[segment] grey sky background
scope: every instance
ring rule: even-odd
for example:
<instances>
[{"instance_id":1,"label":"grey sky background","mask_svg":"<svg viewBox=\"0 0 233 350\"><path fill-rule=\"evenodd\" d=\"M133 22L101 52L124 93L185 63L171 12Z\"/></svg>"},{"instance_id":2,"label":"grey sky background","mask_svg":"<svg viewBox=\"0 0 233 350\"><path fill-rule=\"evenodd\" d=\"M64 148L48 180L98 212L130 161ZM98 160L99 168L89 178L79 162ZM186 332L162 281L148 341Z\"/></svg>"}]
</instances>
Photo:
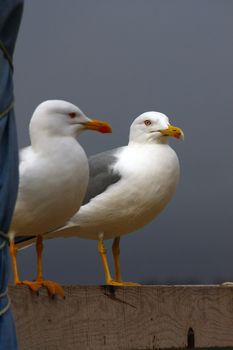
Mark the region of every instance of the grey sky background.
<instances>
[{"instance_id":1,"label":"grey sky background","mask_svg":"<svg viewBox=\"0 0 233 350\"><path fill-rule=\"evenodd\" d=\"M114 133L109 136L87 131L80 139L88 155L128 143L129 127L134 118L145 111L154 110L167 114L171 122L185 130L185 142L170 140L179 157L182 176L176 195L162 214L149 225L130 235L123 237L121 244L121 265L124 279L138 282L175 283L210 283L233 279L233 212L232 208L233 194L233 135L233 40L233 2L229 0L152 0L119 0L45 1L26 1L24 13L14 59L15 75L16 114L20 147L29 145L28 125L32 112L39 103L47 99L64 99L78 105L88 116L109 121L113 127ZM62 283L77 284L104 284L103 273L96 242L73 238L53 240L45 243L44 258L44 271L46 277ZM34 278L36 268L35 251L33 247L19 253L20 273L22 278ZM109 243L109 259L112 251Z\"/></svg>"}]
</instances>

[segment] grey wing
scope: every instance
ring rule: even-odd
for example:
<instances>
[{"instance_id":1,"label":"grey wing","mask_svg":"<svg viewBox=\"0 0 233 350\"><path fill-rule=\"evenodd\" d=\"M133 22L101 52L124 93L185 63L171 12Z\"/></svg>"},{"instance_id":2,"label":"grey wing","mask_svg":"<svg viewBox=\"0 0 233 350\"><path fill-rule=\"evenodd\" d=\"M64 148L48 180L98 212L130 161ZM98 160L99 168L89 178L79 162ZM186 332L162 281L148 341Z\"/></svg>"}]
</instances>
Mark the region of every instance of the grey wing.
<instances>
[{"instance_id":1,"label":"grey wing","mask_svg":"<svg viewBox=\"0 0 233 350\"><path fill-rule=\"evenodd\" d=\"M121 178L120 174L115 172L112 168L115 163L118 159L116 154L120 152L123 148L123 147L111 150L94 155L88 158L90 173L89 182L86 194L84 200L82 204L84 205L88 203L91 199L104 192L107 188L120 180ZM15 243L19 249L29 246L36 241L36 236L15 236Z\"/></svg>"},{"instance_id":2,"label":"grey wing","mask_svg":"<svg viewBox=\"0 0 233 350\"><path fill-rule=\"evenodd\" d=\"M113 166L116 162L118 158L117 157L117 153L119 153L123 147L119 148L97 154L88 158L90 173L89 182L85 198L84 197L83 205L87 204L91 199L102 193L111 185L117 182L121 179L121 175L113 170Z\"/></svg>"}]
</instances>

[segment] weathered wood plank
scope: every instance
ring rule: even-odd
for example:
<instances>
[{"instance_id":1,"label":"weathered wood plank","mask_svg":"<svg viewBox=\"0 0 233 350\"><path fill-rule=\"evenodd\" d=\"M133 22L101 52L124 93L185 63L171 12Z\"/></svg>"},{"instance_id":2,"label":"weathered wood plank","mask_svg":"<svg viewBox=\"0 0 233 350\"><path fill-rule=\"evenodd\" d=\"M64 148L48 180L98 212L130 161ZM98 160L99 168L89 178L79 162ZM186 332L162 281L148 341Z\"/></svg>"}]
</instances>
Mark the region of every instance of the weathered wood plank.
<instances>
[{"instance_id":1,"label":"weathered wood plank","mask_svg":"<svg viewBox=\"0 0 233 350\"><path fill-rule=\"evenodd\" d=\"M9 287L13 311L16 322L18 338L21 350L56 350L63 349L68 350L72 349L83 350L111 350L185 348L193 346L198 347L233 347L233 288L221 286L149 286L112 288L97 286L65 286L66 300L49 298L45 289L41 290L39 297L31 293L26 287Z\"/></svg>"}]
</instances>

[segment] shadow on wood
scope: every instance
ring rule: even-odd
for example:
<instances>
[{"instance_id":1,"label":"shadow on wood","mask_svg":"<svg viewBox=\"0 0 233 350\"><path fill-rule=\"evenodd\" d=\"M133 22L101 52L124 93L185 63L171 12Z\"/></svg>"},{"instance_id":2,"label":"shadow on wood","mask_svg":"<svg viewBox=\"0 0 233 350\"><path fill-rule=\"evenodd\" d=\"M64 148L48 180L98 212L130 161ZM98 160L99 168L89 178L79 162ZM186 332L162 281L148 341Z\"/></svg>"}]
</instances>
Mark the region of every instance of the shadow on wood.
<instances>
[{"instance_id":1,"label":"shadow on wood","mask_svg":"<svg viewBox=\"0 0 233 350\"><path fill-rule=\"evenodd\" d=\"M220 286L152 286L130 287L84 286L65 286L66 300L57 298L53 299L49 298L45 289L41 289L39 296L32 294L25 286L18 286L9 288L9 292L16 324L20 350L84 350L88 349L99 350L131 350L181 348L206 347L233 347L233 288Z\"/></svg>"}]
</instances>

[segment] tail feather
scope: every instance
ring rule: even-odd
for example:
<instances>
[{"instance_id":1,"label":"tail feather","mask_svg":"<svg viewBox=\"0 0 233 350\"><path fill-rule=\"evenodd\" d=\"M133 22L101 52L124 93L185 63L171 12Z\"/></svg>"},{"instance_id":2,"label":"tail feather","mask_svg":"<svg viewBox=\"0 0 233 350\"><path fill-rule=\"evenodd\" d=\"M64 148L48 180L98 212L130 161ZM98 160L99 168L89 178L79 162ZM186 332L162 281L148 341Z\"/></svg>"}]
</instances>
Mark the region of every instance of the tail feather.
<instances>
[{"instance_id":1,"label":"tail feather","mask_svg":"<svg viewBox=\"0 0 233 350\"><path fill-rule=\"evenodd\" d=\"M20 250L24 248L26 248L30 246L34 243L35 243L37 237L35 236L16 236L14 240L14 242L18 249Z\"/></svg>"},{"instance_id":2,"label":"tail feather","mask_svg":"<svg viewBox=\"0 0 233 350\"><path fill-rule=\"evenodd\" d=\"M63 226L52 231L47 232L42 235L45 240L64 237L64 238L74 236L76 235L77 226L72 224L68 224L68 225ZM36 242L37 236L15 236L14 241L14 242L19 250L26 248L30 246L34 243Z\"/></svg>"}]
</instances>

